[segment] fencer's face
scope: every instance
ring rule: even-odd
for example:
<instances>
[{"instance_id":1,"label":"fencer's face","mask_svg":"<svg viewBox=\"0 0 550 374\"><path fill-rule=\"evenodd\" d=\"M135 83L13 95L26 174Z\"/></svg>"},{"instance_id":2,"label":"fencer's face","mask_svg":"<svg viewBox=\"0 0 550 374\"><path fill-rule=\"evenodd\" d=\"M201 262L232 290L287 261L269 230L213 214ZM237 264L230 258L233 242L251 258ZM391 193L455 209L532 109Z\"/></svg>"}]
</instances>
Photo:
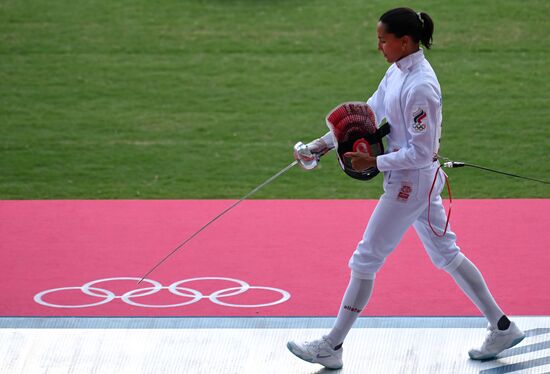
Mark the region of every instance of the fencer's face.
<instances>
[{"instance_id":1,"label":"fencer's face","mask_svg":"<svg viewBox=\"0 0 550 374\"><path fill-rule=\"evenodd\" d=\"M390 33L386 32L385 24L378 22L377 26L378 42L378 49L384 56L389 63L393 63L404 57L408 40L406 36L398 38L395 34Z\"/></svg>"}]
</instances>

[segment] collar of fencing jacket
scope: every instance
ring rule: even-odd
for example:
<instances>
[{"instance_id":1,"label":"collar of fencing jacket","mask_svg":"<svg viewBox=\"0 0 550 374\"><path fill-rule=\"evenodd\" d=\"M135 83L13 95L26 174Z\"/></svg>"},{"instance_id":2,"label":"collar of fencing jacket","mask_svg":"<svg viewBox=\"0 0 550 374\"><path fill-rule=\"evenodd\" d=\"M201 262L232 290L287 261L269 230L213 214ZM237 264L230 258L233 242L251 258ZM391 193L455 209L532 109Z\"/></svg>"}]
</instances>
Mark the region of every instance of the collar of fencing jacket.
<instances>
[{"instance_id":1,"label":"collar of fencing jacket","mask_svg":"<svg viewBox=\"0 0 550 374\"><path fill-rule=\"evenodd\" d=\"M424 54L422 49L419 49L419 51L413 53L403 58L396 62L397 67L402 71L405 72L409 70L413 66L417 64L424 59Z\"/></svg>"}]
</instances>

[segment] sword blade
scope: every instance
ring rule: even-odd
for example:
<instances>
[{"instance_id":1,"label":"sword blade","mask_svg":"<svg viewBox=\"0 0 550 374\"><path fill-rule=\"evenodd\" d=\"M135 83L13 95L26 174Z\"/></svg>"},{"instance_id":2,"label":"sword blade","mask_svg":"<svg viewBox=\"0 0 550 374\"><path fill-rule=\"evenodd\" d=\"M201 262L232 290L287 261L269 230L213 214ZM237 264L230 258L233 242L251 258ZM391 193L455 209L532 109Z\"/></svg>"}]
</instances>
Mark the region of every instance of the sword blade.
<instances>
[{"instance_id":1,"label":"sword blade","mask_svg":"<svg viewBox=\"0 0 550 374\"><path fill-rule=\"evenodd\" d=\"M299 163L295 160L287 166L272 176L249 192L237 201L227 208L220 213L204 225L198 230L190 236L184 241L171 251L163 258L152 268L138 281L138 285L140 283L150 274L181 248L195 237L210 225L217 220L248 198L280 176Z\"/></svg>"}]
</instances>

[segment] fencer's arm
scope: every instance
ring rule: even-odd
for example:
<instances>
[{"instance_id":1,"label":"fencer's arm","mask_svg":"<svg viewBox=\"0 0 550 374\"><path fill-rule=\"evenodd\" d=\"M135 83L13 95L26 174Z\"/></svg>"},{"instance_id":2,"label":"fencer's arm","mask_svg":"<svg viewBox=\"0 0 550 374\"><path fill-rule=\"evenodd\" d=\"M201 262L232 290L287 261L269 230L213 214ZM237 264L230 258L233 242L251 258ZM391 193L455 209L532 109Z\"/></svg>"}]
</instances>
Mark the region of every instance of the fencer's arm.
<instances>
[{"instance_id":1,"label":"fencer's arm","mask_svg":"<svg viewBox=\"0 0 550 374\"><path fill-rule=\"evenodd\" d=\"M330 131L328 132L320 138L325 144L329 151L335 147L334 143L334 139L331 132Z\"/></svg>"}]
</instances>

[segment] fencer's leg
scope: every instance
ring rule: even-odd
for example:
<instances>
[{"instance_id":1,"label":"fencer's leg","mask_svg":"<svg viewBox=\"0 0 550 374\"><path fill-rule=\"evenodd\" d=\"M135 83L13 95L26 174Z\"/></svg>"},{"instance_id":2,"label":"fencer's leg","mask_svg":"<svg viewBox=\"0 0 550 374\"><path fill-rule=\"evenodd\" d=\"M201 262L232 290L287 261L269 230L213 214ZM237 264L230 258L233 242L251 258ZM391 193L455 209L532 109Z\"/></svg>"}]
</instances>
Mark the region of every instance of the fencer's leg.
<instances>
[{"instance_id":1,"label":"fencer's leg","mask_svg":"<svg viewBox=\"0 0 550 374\"><path fill-rule=\"evenodd\" d=\"M399 194L401 186L398 179L396 189L388 185L371 216L363 237L349 262L352 273L351 279L343 299L341 307L334 327L329 334L317 340L303 342L289 341L286 346L294 355L308 362L319 363L328 368L334 369L341 368L343 364L342 358L343 354L342 342L370 298L376 273L384 263L386 258L398 244L406 231L424 209L426 202L415 199L404 199Z\"/></svg>"},{"instance_id":2,"label":"fencer's leg","mask_svg":"<svg viewBox=\"0 0 550 374\"><path fill-rule=\"evenodd\" d=\"M478 269L468 258L464 257L459 266L455 269L448 272L463 291L487 319L492 327L497 327L499 321L505 314L496 302L489 289L481 273Z\"/></svg>"},{"instance_id":3,"label":"fencer's leg","mask_svg":"<svg viewBox=\"0 0 550 374\"><path fill-rule=\"evenodd\" d=\"M485 360L494 358L502 351L516 345L524 339L525 335L504 313L495 301L488 288L481 273L473 263L465 256L463 260L457 268L449 272L455 281L489 321L488 333L485 340L480 347L473 348L468 352L471 359L478 360Z\"/></svg>"},{"instance_id":4,"label":"fencer's leg","mask_svg":"<svg viewBox=\"0 0 550 374\"><path fill-rule=\"evenodd\" d=\"M363 309L367 304L371 296L374 283L374 279L362 279L358 277L352 272L348 286L343 298L341 306L335 323L328 335L329 340L334 343L334 349L339 349L345 338Z\"/></svg>"},{"instance_id":5,"label":"fencer's leg","mask_svg":"<svg viewBox=\"0 0 550 374\"><path fill-rule=\"evenodd\" d=\"M456 244L456 236L449 227L447 233L442 238L435 235L430 227L430 224L438 233L442 233L445 227L446 217L445 209L442 203L441 196L433 197L430 209L430 222L428 222L428 212L423 212L418 219L413 225L432 261L437 267L446 270L453 278L457 284L488 320L491 326L497 326L499 320L504 314L493 298L480 272L471 261L464 256Z\"/></svg>"},{"instance_id":6,"label":"fencer's leg","mask_svg":"<svg viewBox=\"0 0 550 374\"><path fill-rule=\"evenodd\" d=\"M427 216L427 211L419 217L414 226L432 260L436 266L445 270L451 275L457 284L489 321L488 333L481 347L472 349L468 352L471 359L484 360L493 358L501 352L517 344L523 340L525 335L504 313L493 298L481 273L473 263L461 253L456 244L456 235L450 230L442 237L437 237L429 227ZM430 220L437 232L443 232L446 219L445 211L439 196L432 201Z\"/></svg>"},{"instance_id":7,"label":"fencer's leg","mask_svg":"<svg viewBox=\"0 0 550 374\"><path fill-rule=\"evenodd\" d=\"M424 209L425 202L413 199L404 202L397 199L398 191L386 191L379 201L370 219L364 234L349 262L349 266L352 271L350 282L343 298L336 321L328 336L337 348L342 344L345 338L363 309L367 304L372 292L375 276L387 258L399 243L406 231Z\"/></svg>"}]
</instances>

